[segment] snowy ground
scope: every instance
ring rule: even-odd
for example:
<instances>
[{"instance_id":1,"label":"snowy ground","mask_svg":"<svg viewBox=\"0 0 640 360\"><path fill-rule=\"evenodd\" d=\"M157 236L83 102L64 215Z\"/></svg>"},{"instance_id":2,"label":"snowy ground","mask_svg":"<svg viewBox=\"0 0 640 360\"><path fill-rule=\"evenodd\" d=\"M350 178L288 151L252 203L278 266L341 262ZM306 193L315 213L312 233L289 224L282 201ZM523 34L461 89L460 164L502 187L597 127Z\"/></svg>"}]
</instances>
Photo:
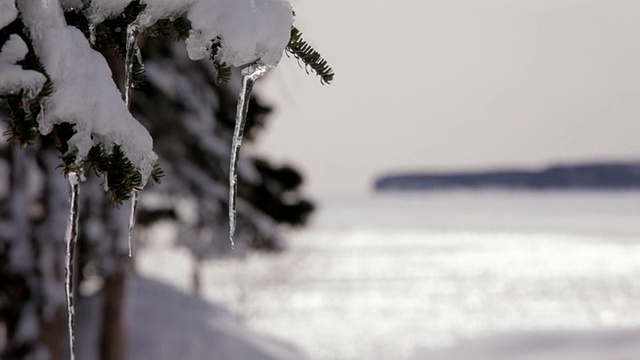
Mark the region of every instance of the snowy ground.
<instances>
[{"instance_id":1,"label":"snowy ground","mask_svg":"<svg viewBox=\"0 0 640 360\"><path fill-rule=\"evenodd\" d=\"M640 261L640 193L473 194L455 193L438 195L326 201L312 230L294 235L290 251L278 256L251 256L244 261L214 261L205 268L204 297L228 307L257 332L274 335L298 345L313 359L554 360L640 360ZM151 247L139 253L139 271L188 290L190 264L185 252L168 247L169 228L158 228Z\"/></svg>"},{"instance_id":2,"label":"snowy ground","mask_svg":"<svg viewBox=\"0 0 640 360\"><path fill-rule=\"evenodd\" d=\"M168 284L142 277L136 277L131 288L132 301L130 309L131 331L128 338L129 344L129 359L144 360L174 360L178 359L193 360L296 360L306 358L298 349L286 343L270 338L258 336L247 328L240 320L225 309L221 307L182 291ZM98 346L90 342L97 339L92 335L97 331L94 323L78 329L78 359L93 360L95 355L90 352ZM79 310L79 316L91 306L99 306L98 301L92 301Z\"/></svg>"}]
</instances>

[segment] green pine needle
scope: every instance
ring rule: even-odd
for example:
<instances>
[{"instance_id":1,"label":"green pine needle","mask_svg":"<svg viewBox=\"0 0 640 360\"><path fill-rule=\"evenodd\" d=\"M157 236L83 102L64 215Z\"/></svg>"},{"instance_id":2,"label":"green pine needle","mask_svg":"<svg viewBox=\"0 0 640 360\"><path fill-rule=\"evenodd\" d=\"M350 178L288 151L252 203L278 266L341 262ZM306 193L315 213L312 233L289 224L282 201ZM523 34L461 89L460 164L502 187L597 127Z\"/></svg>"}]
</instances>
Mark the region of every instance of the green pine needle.
<instances>
[{"instance_id":1,"label":"green pine needle","mask_svg":"<svg viewBox=\"0 0 640 360\"><path fill-rule=\"evenodd\" d=\"M334 77L334 72L325 59L302 38L302 33L294 26L291 30L291 34L289 42L286 49L288 54L292 55L304 63L306 72L310 67L321 79L321 84L330 84Z\"/></svg>"}]
</instances>

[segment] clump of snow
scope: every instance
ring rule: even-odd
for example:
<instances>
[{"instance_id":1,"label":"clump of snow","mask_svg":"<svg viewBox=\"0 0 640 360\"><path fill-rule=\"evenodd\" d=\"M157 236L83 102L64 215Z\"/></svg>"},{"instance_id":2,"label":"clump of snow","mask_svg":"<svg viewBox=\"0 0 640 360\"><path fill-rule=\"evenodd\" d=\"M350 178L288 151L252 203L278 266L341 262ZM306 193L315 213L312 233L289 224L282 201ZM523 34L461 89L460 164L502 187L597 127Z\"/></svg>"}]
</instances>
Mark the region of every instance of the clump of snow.
<instances>
[{"instance_id":1,"label":"clump of snow","mask_svg":"<svg viewBox=\"0 0 640 360\"><path fill-rule=\"evenodd\" d=\"M18 12L15 6L15 0L0 0L0 29L6 26L15 20L18 14Z\"/></svg>"},{"instance_id":2,"label":"clump of snow","mask_svg":"<svg viewBox=\"0 0 640 360\"><path fill-rule=\"evenodd\" d=\"M45 76L37 71L29 70L25 70L16 63L24 59L28 52L28 48L25 42L20 36L13 34L0 50L0 95L10 95L17 94L21 91L25 91L26 98L32 98L39 93L46 80Z\"/></svg>"},{"instance_id":3,"label":"clump of snow","mask_svg":"<svg viewBox=\"0 0 640 360\"><path fill-rule=\"evenodd\" d=\"M0 51L0 62L10 64L15 64L19 61L24 59L28 52L28 48L26 44L22 38L16 34L12 34L7 42L5 43Z\"/></svg>"},{"instance_id":4,"label":"clump of snow","mask_svg":"<svg viewBox=\"0 0 640 360\"><path fill-rule=\"evenodd\" d=\"M274 66L278 64L288 44L293 23L293 11L291 6L288 1L276 0L255 0L255 4L256 14L260 14L256 17L257 22L258 36L256 43L256 55L264 65Z\"/></svg>"},{"instance_id":5,"label":"clump of snow","mask_svg":"<svg viewBox=\"0 0 640 360\"><path fill-rule=\"evenodd\" d=\"M142 174L145 181L150 174L157 158L152 149L152 140L146 129L134 119L126 107L117 88L112 79L111 72L105 59L97 52L92 49L84 36L78 29L66 25L61 9L56 0L19 0L18 4L23 16L23 20L31 35L35 51L41 60L54 85L54 92L45 102L44 115L39 122L39 129L42 134L49 134L55 124L67 122L75 125L75 133L68 143L71 149L77 152L76 156L80 159L85 157L93 145L100 143L107 145L116 144L120 145L126 156Z\"/></svg>"},{"instance_id":6,"label":"clump of snow","mask_svg":"<svg viewBox=\"0 0 640 360\"><path fill-rule=\"evenodd\" d=\"M188 18L193 26L190 35L186 42L190 58L195 60L207 57L210 53L212 42L215 38L220 38L221 44L219 61L233 66L240 66L260 60L265 65L275 66L280 60L288 42L293 19L292 8L288 1L282 0L200 0L188 11Z\"/></svg>"}]
</instances>

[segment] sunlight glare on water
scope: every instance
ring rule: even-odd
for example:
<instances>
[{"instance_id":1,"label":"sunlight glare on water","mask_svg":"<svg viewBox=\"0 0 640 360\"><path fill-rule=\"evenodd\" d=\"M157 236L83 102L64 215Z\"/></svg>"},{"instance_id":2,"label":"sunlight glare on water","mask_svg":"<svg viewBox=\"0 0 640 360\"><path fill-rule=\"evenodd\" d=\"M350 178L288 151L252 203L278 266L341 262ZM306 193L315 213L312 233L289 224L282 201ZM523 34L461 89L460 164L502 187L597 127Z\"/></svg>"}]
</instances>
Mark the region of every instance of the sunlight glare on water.
<instances>
[{"instance_id":1,"label":"sunlight glare on water","mask_svg":"<svg viewBox=\"0 0 640 360\"><path fill-rule=\"evenodd\" d=\"M255 329L297 344L314 359L387 359L412 358L418 348L435 348L449 346L463 339L506 332L533 330L581 330L640 327L640 215L640 193L448 193L436 195L388 195L362 199L344 199L324 201L312 227L305 231L291 234L291 247L279 256L251 255L244 261L214 261L207 267L205 296L235 310Z\"/></svg>"}]
</instances>

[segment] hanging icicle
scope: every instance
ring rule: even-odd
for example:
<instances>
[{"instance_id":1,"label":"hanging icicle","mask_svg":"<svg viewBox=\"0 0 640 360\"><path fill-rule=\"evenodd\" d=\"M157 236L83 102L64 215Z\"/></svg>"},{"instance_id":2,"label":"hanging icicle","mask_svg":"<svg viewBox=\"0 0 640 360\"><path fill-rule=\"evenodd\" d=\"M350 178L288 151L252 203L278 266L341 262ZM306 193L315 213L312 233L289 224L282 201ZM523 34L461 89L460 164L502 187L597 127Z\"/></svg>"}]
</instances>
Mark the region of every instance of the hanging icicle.
<instances>
[{"instance_id":1,"label":"hanging icicle","mask_svg":"<svg viewBox=\"0 0 640 360\"><path fill-rule=\"evenodd\" d=\"M89 33L89 41L92 46L95 46L96 40L96 26L93 22L89 21L88 27Z\"/></svg>"},{"instance_id":2,"label":"hanging icicle","mask_svg":"<svg viewBox=\"0 0 640 360\"><path fill-rule=\"evenodd\" d=\"M265 75L265 74L274 67L256 63L247 67L242 70L241 88L238 99L234 131L231 150L229 180L230 185L229 194L229 227L230 229L229 236L232 248L235 248L234 238L236 226L237 181L238 156L241 145L247 116L250 97L255 81Z\"/></svg>"},{"instance_id":3,"label":"hanging icicle","mask_svg":"<svg viewBox=\"0 0 640 360\"><path fill-rule=\"evenodd\" d=\"M70 196L70 204L68 222L65 237L66 249L65 272L65 288L67 304L68 318L68 326L70 353L70 359L75 360L75 317L74 284L73 277L74 273L75 249L78 236L79 200L79 187L80 177L77 172L72 171L66 176L68 177Z\"/></svg>"},{"instance_id":4,"label":"hanging icicle","mask_svg":"<svg viewBox=\"0 0 640 360\"><path fill-rule=\"evenodd\" d=\"M132 238L133 228L135 227L135 223L138 203L138 190L134 190L132 194L131 202L131 206L129 219L128 236L128 254L131 258L133 253L132 248Z\"/></svg>"},{"instance_id":5,"label":"hanging icicle","mask_svg":"<svg viewBox=\"0 0 640 360\"><path fill-rule=\"evenodd\" d=\"M134 57L138 50L137 43L138 35L145 29L141 24L141 19L140 15L134 22L128 25L126 32L126 43L125 66L125 76L124 99L128 109L130 106L130 98L133 85L133 71Z\"/></svg>"},{"instance_id":6,"label":"hanging icicle","mask_svg":"<svg viewBox=\"0 0 640 360\"><path fill-rule=\"evenodd\" d=\"M124 100L128 110L130 108L131 100L131 93L133 86L133 74L134 56L141 62L142 56L141 58L140 50L137 45L138 36L146 27L150 20L149 15L143 12L136 19L136 20L127 27L126 42L125 67L125 77ZM128 243L129 257L132 257L132 232L135 225L135 221L138 201L138 191L134 190L132 194L128 233Z\"/></svg>"}]
</instances>

